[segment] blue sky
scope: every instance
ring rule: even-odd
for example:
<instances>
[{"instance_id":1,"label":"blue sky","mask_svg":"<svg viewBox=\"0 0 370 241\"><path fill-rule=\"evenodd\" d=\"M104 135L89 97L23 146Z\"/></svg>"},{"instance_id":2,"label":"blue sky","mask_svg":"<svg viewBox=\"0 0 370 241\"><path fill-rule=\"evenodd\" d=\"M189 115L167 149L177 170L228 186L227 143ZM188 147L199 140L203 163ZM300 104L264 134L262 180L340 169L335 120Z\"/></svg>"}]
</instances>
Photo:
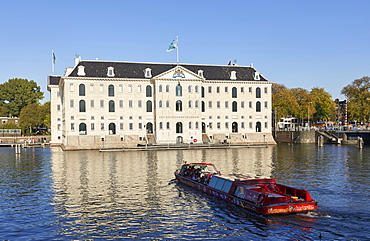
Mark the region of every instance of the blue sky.
<instances>
[{"instance_id":1,"label":"blue sky","mask_svg":"<svg viewBox=\"0 0 370 241\"><path fill-rule=\"evenodd\" d=\"M54 74L63 75L66 67L73 67L76 52L85 60L99 59L103 60L172 63L176 62L176 51L166 52L168 46L175 36L179 35L179 63L208 64L226 65L230 60L237 59L237 64L249 66L251 64L269 80L290 88L301 87L309 90L314 87L324 88L335 98L344 98L339 91L354 80L370 74L370 1L315 0L305 1L290 0L286 1L267 0L253 1L246 0L222 1L215 0L157 1L129 0L81 1L34 1L0 0L0 84L12 78L24 78L36 81L45 93L45 101L49 100L49 93L47 89L47 75L52 74L51 53L53 49L57 58Z\"/></svg>"}]
</instances>

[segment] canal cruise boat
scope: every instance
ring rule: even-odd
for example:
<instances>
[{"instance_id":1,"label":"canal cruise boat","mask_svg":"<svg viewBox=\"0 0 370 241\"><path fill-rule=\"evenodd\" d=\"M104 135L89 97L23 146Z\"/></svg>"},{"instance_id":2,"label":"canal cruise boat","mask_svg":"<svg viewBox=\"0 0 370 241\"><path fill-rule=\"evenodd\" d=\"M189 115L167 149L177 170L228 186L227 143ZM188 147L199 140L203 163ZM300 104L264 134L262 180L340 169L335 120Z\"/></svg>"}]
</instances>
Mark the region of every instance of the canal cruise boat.
<instances>
[{"instance_id":1,"label":"canal cruise boat","mask_svg":"<svg viewBox=\"0 0 370 241\"><path fill-rule=\"evenodd\" d=\"M308 191L304 189L299 189L276 183L276 180L272 178L267 178L249 174L229 174L225 175L220 173L212 163L184 163L181 168L175 172L176 179L180 182L209 194L240 206L250 211L264 215L285 214L308 213L306 212L317 210L317 201L313 200Z\"/></svg>"}]
</instances>

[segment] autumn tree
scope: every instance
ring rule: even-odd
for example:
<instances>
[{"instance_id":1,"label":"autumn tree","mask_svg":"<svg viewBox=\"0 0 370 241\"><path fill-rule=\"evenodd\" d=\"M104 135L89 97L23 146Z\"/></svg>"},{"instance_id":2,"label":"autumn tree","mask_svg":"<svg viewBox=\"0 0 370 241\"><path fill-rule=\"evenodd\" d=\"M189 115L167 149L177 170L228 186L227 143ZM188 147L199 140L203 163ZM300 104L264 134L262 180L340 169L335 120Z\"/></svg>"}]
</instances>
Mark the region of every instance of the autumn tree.
<instances>
[{"instance_id":1,"label":"autumn tree","mask_svg":"<svg viewBox=\"0 0 370 241\"><path fill-rule=\"evenodd\" d=\"M283 117L294 116L295 114L296 109L298 108L298 104L296 99L292 92L284 85L274 83L272 86L272 108L277 110L276 111L276 118L279 119Z\"/></svg>"},{"instance_id":2,"label":"autumn tree","mask_svg":"<svg viewBox=\"0 0 370 241\"><path fill-rule=\"evenodd\" d=\"M313 120L316 121L327 121L333 119L335 119L335 103L332 99L332 97L329 93L324 90L324 88L323 88L316 87L311 89L311 94L314 98L314 107L316 111L313 115Z\"/></svg>"},{"instance_id":3,"label":"autumn tree","mask_svg":"<svg viewBox=\"0 0 370 241\"><path fill-rule=\"evenodd\" d=\"M44 98L43 93L38 85L32 80L30 81L26 79L20 79L16 78L14 79L10 79L6 82L0 85L0 106L3 106L5 109L6 115L19 116L21 109L30 104L34 104L39 102L40 100Z\"/></svg>"},{"instance_id":4,"label":"autumn tree","mask_svg":"<svg viewBox=\"0 0 370 241\"><path fill-rule=\"evenodd\" d=\"M351 119L361 121L364 123L369 122L370 106L370 77L365 76L359 79L356 79L350 84L346 86L342 89L341 94L343 94L347 97L348 101L348 113Z\"/></svg>"},{"instance_id":5,"label":"autumn tree","mask_svg":"<svg viewBox=\"0 0 370 241\"><path fill-rule=\"evenodd\" d=\"M315 104L315 100L314 98L308 90L301 88L292 88L291 90L296 99L297 103L298 103L298 107L295 112L295 117L302 120L302 123L304 119L311 119L314 113L315 114L316 113Z\"/></svg>"}]
</instances>

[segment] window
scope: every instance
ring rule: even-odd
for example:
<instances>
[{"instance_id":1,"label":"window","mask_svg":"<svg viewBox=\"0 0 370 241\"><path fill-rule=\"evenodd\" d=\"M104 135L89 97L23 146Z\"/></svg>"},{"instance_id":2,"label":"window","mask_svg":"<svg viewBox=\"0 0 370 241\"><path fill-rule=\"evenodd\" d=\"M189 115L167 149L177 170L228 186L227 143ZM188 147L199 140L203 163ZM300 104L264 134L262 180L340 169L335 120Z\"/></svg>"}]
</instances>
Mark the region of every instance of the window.
<instances>
[{"instance_id":1,"label":"window","mask_svg":"<svg viewBox=\"0 0 370 241\"><path fill-rule=\"evenodd\" d=\"M225 108L229 108L228 101L225 101Z\"/></svg>"},{"instance_id":2,"label":"window","mask_svg":"<svg viewBox=\"0 0 370 241\"><path fill-rule=\"evenodd\" d=\"M120 130L123 131L124 129L124 123L120 123Z\"/></svg>"},{"instance_id":3,"label":"window","mask_svg":"<svg viewBox=\"0 0 370 241\"><path fill-rule=\"evenodd\" d=\"M159 129L163 129L163 123L161 121L159 124Z\"/></svg>"},{"instance_id":4,"label":"window","mask_svg":"<svg viewBox=\"0 0 370 241\"><path fill-rule=\"evenodd\" d=\"M261 112L261 102L257 101L256 104L256 112Z\"/></svg>"},{"instance_id":5,"label":"window","mask_svg":"<svg viewBox=\"0 0 370 241\"><path fill-rule=\"evenodd\" d=\"M182 85L181 87L180 82L176 87L176 96L182 96Z\"/></svg>"},{"instance_id":6,"label":"window","mask_svg":"<svg viewBox=\"0 0 370 241\"><path fill-rule=\"evenodd\" d=\"M203 70L198 70L198 76L203 77Z\"/></svg>"},{"instance_id":7,"label":"window","mask_svg":"<svg viewBox=\"0 0 370 241\"><path fill-rule=\"evenodd\" d=\"M150 68L146 68L145 71L145 77L147 78L151 78L152 76L151 69Z\"/></svg>"},{"instance_id":8,"label":"window","mask_svg":"<svg viewBox=\"0 0 370 241\"><path fill-rule=\"evenodd\" d=\"M80 100L79 103L79 112L86 112L86 104L84 100Z\"/></svg>"},{"instance_id":9,"label":"window","mask_svg":"<svg viewBox=\"0 0 370 241\"><path fill-rule=\"evenodd\" d=\"M72 98L70 101L70 107L73 108L74 108L74 100Z\"/></svg>"},{"instance_id":10,"label":"window","mask_svg":"<svg viewBox=\"0 0 370 241\"><path fill-rule=\"evenodd\" d=\"M170 86L168 85L166 85L166 92L169 93L170 91Z\"/></svg>"},{"instance_id":11,"label":"window","mask_svg":"<svg viewBox=\"0 0 370 241\"><path fill-rule=\"evenodd\" d=\"M123 100L119 100L119 107L122 108L123 108Z\"/></svg>"},{"instance_id":12,"label":"window","mask_svg":"<svg viewBox=\"0 0 370 241\"><path fill-rule=\"evenodd\" d=\"M133 130L133 123L129 123L129 130Z\"/></svg>"},{"instance_id":13,"label":"window","mask_svg":"<svg viewBox=\"0 0 370 241\"><path fill-rule=\"evenodd\" d=\"M232 89L232 98L237 98L237 89L238 88L234 87Z\"/></svg>"},{"instance_id":14,"label":"window","mask_svg":"<svg viewBox=\"0 0 370 241\"><path fill-rule=\"evenodd\" d=\"M87 131L86 124L84 123L80 123L79 126L79 135L87 135Z\"/></svg>"},{"instance_id":15,"label":"window","mask_svg":"<svg viewBox=\"0 0 370 241\"><path fill-rule=\"evenodd\" d=\"M252 101L249 101L249 108L252 108Z\"/></svg>"},{"instance_id":16,"label":"window","mask_svg":"<svg viewBox=\"0 0 370 241\"><path fill-rule=\"evenodd\" d=\"M128 88L128 92L131 93L132 93L132 85L129 85Z\"/></svg>"},{"instance_id":17,"label":"window","mask_svg":"<svg viewBox=\"0 0 370 241\"><path fill-rule=\"evenodd\" d=\"M159 101L158 105L160 109L161 107L162 109L162 101Z\"/></svg>"},{"instance_id":18,"label":"window","mask_svg":"<svg viewBox=\"0 0 370 241\"><path fill-rule=\"evenodd\" d=\"M252 129L253 127L252 128L253 124L252 122L249 122L249 128Z\"/></svg>"},{"instance_id":19,"label":"window","mask_svg":"<svg viewBox=\"0 0 370 241\"><path fill-rule=\"evenodd\" d=\"M209 122L209 129L213 129L213 127L212 122Z\"/></svg>"},{"instance_id":20,"label":"window","mask_svg":"<svg viewBox=\"0 0 370 241\"><path fill-rule=\"evenodd\" d=\"M195 87L195 93L198 93L199 92L198 88L200 87L196 86Z\"/></svg>"},{"instance_id":21,"label":"window","mask_svg":"<svg viewBox=\"0 0 370 241\"><path fill-rule=\"evenodd\" d=\"M152 97L152 87L149 85L147 85L146 88L146 97Z\"/></svg>"},{"instance_id":22,"label":"window","mask_svg":"<svg viewBox=\"0 0 370 241\"><path fill-rule=\"evenodd\" d=\"M221 105L219 100L218 102L217 100L217 108L220 109L220 105Z\"/></svg>"},{"instance_id":23,"label":"window","mask_svg":"<svg viewBox=\"0 0 370 241\"><path fill-rule=\"evenodd\" d=\"M264 89L264 93L267 94L268 92L268 88L266 86Z\"/></svg>"},{"instance_id":24,"label":"window","mask_svg":"<svg viewBox=\"0 0 370 241\"><path fill-rule=\"evenodd\" d=\"M241 122L241 128L244 129L245 128L244 123L245 122Z\"/></svg>"},{"instance_id":25,"label":"window","mask_svg":"<svg viewBox=\"0 0 370 241\"><path fill-rule=\"evenodd\" d=\"M71 131L74 131L75 130L74 125L74 123L71 123Z\"/></svg>"},{"instance_id":26,"label":"window","mask_svg":"<svg viewBox=\"0 0 370 241\"><path fill-rule=\"evenodd\" d=\"M104 108L104 100L100 100L100 107L103 108Z\"/></svg>"},{"instance_id":27,"label":"window","mask_svg":"<svg viewBox=\"0 0 370 241\"><path fill-rule=\"evenodd\" d=\"M195 101L195 108L199 108L199 101Z\"/></svg>"},{"instance_id":28,"label":"window","mask_svg":"<svg viewBox=\"0 0 370 241\"><path fill-rule=\"evenodd\" d=\"M114 96L114 84L113 86L112 84L108 86L108 96Z\"/></svg>"},{"instance_id":29,"label":"window","mask_svg":"<svg viewBox=\"0 0 370 241\"><path fill-rule=\"evenodd\" d=\"M138 108L142 108L142 100L139 100L138 103Z\"/></svg>"},{"instance_id":30,"label":"window","mask_svg":"<svg viewBox=\"0 0 370 241\"><path fill-rule=\"evenodd\" d=\"M192 101L190 99L188 102L188 108L192 108Z\"/></svg>"},{"instance_id":31,"label":"window","mask_svg":"<svg viewBox=\"0 0 370 241\"><path fill-rule=\"evenodd\" d=\"M240 92L243 93L244 93L244 87L241 87Z\"/></svg>"},{"instance_id":32,"label":"window","mask_svg":"<svg viewBox=\"0 0 370 241\"><path fill-rule=\"evenodd\" d=\"M141 130L142 130L142 123L138 123L138 129Z\"/></svg>"},{"instance_id":33,"label":"window","mask_svg":"<svg viewBox=\"0 0 370 241\"><path fill-rule=\"evenodd\" d=\"M225 93L229 92L228 91L228 87L225 87Z\"/></svg>"},{"instance_id":34,"label":"window","mask_svg":"<svg viewBox=\"0 0 370 241\"><path fill-rule=\"evenodd\" d=\"M79 96L85 96L85 85L84 84L80 84L79 87Z\"/></svg>"},{"instance_id":35,"label":"window","mask_svg":"<svg viewBox=\"0 0 370 241\"><path fill-rule=\"evenodd\" d=\"M115 76L114 72L114 68L112 67L108 67L107 76L110 77L114 77Z\"/></svg>"},{"instance_id":36,"label":"window","mask_svg":"<svg viewBox=\"0 0 370 241\"><path fill-rule=\"evenodd\" d=\"M216 88L216 93L220 93L220 87L218 85Z\"/></svg>"},{"instance_id":37,"label":"window","mask_svg":"<svg viewBox=\"0 0 370 241\"><path fill-rule=\"evenodd\" d=\"M61 109L59 103L57 106L57 111L61 111L59 110Z\"/></svg>"},{"instance_id":38,"label":"window","mask_svg":"<svg viewBox=\"0 0 370 241\"><path fill-rule=\"evenodd\" d=\"M264 103L264 107L267 108L268 106L268 102L266 100Z\"/></svg>"},{"instance_id":39,"label":"window","mask_svg":"<svg viewBox=\"0 0 370 241\"><path fill-rule=\"evenodd\" d=\"M91 120L94 120L95 119L94 116L91 116Z\"/></svg>"},{"instance_id":40,"label":"window","mask_svg":"<svg viewBox=\"0 0 370 241\"><path fill-rule=\"evenodd\" d=\"M249 93L252 93L252 87L249 87Z\"/></svg>"},{"instance_id":41,"label":"window","mask_svg":"<svg viewBox=\"0 0 370 241\"><path fill-rule=\"evenodd\" d=\"M152 100L151 102L150 100L146 102L146 112L152 112Z\"/></svg>"},{"instance_id":42,"label":"window","mask_svg":"<svg viewBox=\"0 0 370 241\"><path fill-rule=\"evenodd\" d=\"M91 123L91 131L94 131L95 129L95 123Z\"/></svg>"},{"instance_id":43,"label":"window","mask_svg":"<svg viewBox=\"0 0 370 241\"><path fill-rule=\"evenodd\" d=\"M100 84L99 89L100 92L104 92L104 85L102 84Z\"/></svg>"},{"instance_id":44,"label":"window","mask_svg":"<svg viewBox=\"0 0 370 241\"><path fill-rule=\"evenodd\" d=\"M195 129L199 129L199 122L195 122Z\"/></svg>"},{"instance_id":45,"label":"window","mask_svg":"<svg viewBox=\"0 0 370 241\"><path fill-rule=\"evenodd\" d=\"M192 122L189 122L189 129L192 129Z\"/></svg>"},{"instance_id":46,"label":"window","mask_svg":"<svg viewBox=\"0 0 370 241\"><path fill-rule=\"evenodd\" d=\"M138 85L138 93L141 93L142 89L141 91L141 85Z\"/></svg>"},{"instance_id":47,"label":"window","mask_svg":"<svg viewBox=\"0 0 370 241\"><path fill-rule=\"evenodd\" d=\"M208 93L212 93L212 86L209 86L208 89Z\"/></svg>"},{"instance_id":48,"label":"window","mask_svg":"<svg viewBox=\"0 0 370 241\"><path fill-rule=\"evenodd\" d=\"M202 105L201 110L203 112L205 112L205 102L203 101L202 100L201 105Z\"/></svg>"},{"instance_id":49,"label":"window","mask_svg":"<svg viewBox=\"0 0 370 241\"><path fill-rule=\"evenodd\" d=\"M256 98L261 98L261 90L258 86L256 89Z\"/></svg>"},{"instance_id":50,"label":"window","mask_svg":"<svg viewBox=\"0 0 370 241\"><path fill-rule=\"evenodd\" d=\"M192 86L189 85L188 88L188 93L192 93Z\"/></svg>"},{"instance_id":51,"label":"window","mask_svg":"<svg viewBox=\"0 0 370 241\"><path fill-rule=\"evenodd\" d=\"M237 79L236 75L236 71L231 71L230 79L232 80L236 80Z\"/></svg>"},{"instance_id":52,"label":"window","mask_svg":"<svg viewBox=\"0 0 370 241\"><path fill-rule=\"evenodd\" d=\"M225 128L228 129L229 127L229 123L227 122L225 122Z\"/></svg>"},{"instance_id":53,"label":"window","mask_svg":"<svg viewBox=\"0 0 370 241\"><path fill-rule=\"evenodd\" d=\"M176 125L176 133L183 133L182 123L181 122L177 122Z\"/></svg>"},{"instance_id":54,"label":"window","mask_svg":"<svg viewBox=\"0 0 370 241\"><path fill-rule=\"evenodd\" d=\"M209 107L211 110L212 106L212 101L209 101Z\"/></svg>"},{"instance_id":55,"label":"window","mask_svg":"<svg viewBox=\"0 0 370 241\"><path fill-rule=\"evenodd\" d=\"M169 101L166 101L166 108L169 108L170 106L170 105Z\"/></svg>"},{"instance_id":56,"label":"window","mask_svg":"<svg viewBox=\"0 0 370 241\"><path fill-rule=\"evenodd\" d=\"M159 85L158 91L161 92L162 92L162 85Z\"/></svg>"},{"instance_id":57,"label":"window","mask_svg":"<svg viewBox=\"0 0 370 241\"><path fill-rule=\"evenodd\" d=\"M182 111L182 102L179 100L177 100L176 103L176 111Z\"/></svg>"},{"instance_id":58,"label":"window","mask_svg":"<svg viewBox=\"0 0 370 241\"><path fill-rule=\"evenodd\" d=\"M268 127L268 122L265 122L264 125L265 129L269 128Z\"/></svg>"},{"instance_id":59,"label":"window","mask_svg":"<svg viewBox=\"0 0 370 241\"><path fill-rule=\"evenodd\" d=\"M133 101L131 100L129 100L129 108L133 108Z\"/></svg>"},{"instance_id":60,"label":"window","mask_svg":"<svg viewBox=\"0 0 370 241\"><path fill-rule=\"evenodd\" d=\"M221 123L219 122L217 122L217 129L221 129Z\"/></svg>"},{"instance_id":61,"label":"window","mask_svg":"<svg viewBox=\"0 0 370 241\"><path fill-rule=\"evenodd\" d=\"M115 112L115 104L113 100L110 100L109 103L109 112Z\"/></svg>"},{"instance_id":62,"label":"window","mask_svg":"<svg viewBox=\"0 0 370 241\"><path fill-rule=\"evenodd\" d=\"M244 101L241 101L241 108L245 108Z\"/></svg>"},{"instance_id":63,"label":"window","mask_svg":"<svg viewBox=\"0 0 370 241\"><path fill-rule=\"evenodd\" d=\"M204 98L205 96L205 90L203 86L201 88L201 97Z\"/></svg>"},{"instance_id":64,"label":"window","mask_svg":"<svg viewBox=\"0 0 370 241\"><path fill-rule=\"evenodd\" d=\"M74 84L72 83L70 83L70 91L73 92L74 90Z\"/></svg>"},{"instance_id":65,"label":"window","mask_svg":"<svg viewBox=\"0 0 370 241\"><path fill-rule=\"evenodd\" d=\"M104 123L101 123L101 128L100 128L102 132L104 129Z\"/></svg>"},{"instance_id":66,"label":"window","mask_svg":"<svg viewBox=\"0 0 370 241\"><path fill-rule=\"evenodd\" d=\"M168 121L166 124L166 129L170 129L170 123Z\"/></svg>"},{"instance_id":67,"label":"window","mask_svg":"<svg viewBox=\"0 0 370 241\"><path fill-rule=\"evenodd\" d=\"M234 101L232 103L232 112L237 112L237 103L238 102Z\"/></svg>"},{"instance_id":68,"label":"window","mask_svg":"<svg viewBox=\"0 0 370 241\"><path fill-rule=\"evenodd\" d=\"M121 84L119 84L119 92L122 93L123 91L123 85Z\"/></svg>"},{"instance_id":69,"label":"window","mask_svg":"<svg viewBox=\"0 0 370 241\"><path fill-rule=\"evenodd\" d=\"M90 100L90 107L93 108L94 108L95 102L94 104L94 100Z\"/></svg>"}]
</instances>

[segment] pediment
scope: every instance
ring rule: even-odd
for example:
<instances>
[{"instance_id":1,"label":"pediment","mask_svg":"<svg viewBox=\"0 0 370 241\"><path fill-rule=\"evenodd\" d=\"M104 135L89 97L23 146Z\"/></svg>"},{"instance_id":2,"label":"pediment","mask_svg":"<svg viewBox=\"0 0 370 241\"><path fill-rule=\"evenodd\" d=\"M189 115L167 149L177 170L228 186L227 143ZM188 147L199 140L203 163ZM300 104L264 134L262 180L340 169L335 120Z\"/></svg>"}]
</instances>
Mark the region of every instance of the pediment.
<instances>
[{"instance_id":1,"label":"pediment","mask_svg":"<svg viewBox=\"0 0 370 241\"><path fill-rule=\"evenodd\" d=\"M181 66L177 66L173 68L154 77L153 79L163 79L170 80L168 79L177 80L203 80L204 78L189 70Z\"/></svg>"}]
</instances>

